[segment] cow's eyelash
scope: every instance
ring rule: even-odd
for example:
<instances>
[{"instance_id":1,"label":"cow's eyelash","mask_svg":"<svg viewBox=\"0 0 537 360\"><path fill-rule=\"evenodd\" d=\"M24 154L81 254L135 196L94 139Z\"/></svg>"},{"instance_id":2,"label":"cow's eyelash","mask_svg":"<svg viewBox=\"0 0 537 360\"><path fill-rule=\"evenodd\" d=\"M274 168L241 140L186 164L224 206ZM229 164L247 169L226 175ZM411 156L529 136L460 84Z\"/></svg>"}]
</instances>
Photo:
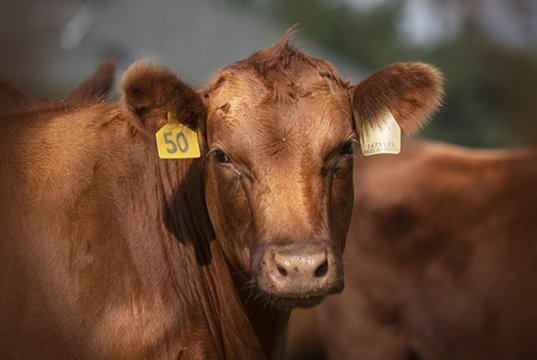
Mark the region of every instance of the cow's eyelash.
<instances>
[{"instance_id":1,"label":"cow's eyelash","mask_svg":"<svg viewBox=\"0 0 537 360\"><path fill-rule=\"evenodd\" d=\"M242 176L242 173L238 170L229 156L222 150L220 148L214 147L209 150L205 156L205 158L207 158L213 154L214 154L216 160L219 165L226 166L230 167L238 176ZM221 159L216 158L219 156L220 158Z\"/></svg>"}]
</instances>

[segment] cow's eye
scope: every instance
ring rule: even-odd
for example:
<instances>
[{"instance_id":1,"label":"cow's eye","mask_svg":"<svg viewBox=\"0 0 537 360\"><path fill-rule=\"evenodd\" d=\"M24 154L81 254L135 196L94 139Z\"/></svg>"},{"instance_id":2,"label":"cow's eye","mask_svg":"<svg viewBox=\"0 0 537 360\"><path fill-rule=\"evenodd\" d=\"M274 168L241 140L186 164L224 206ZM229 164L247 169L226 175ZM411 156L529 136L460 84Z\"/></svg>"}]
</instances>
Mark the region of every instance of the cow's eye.
<instances>
[{"instance_id":1,"label":"cow's eye","mask_svg":"<svg viewBox=\"0 0 537 360\"><path fill-rule=\"evenodd\" d=\"M355 140L350 140L346 142L342 145L342 146L339 153L341 156L352 155L353 155L354 151Z\"/></svg>"},{"instance_id":2,"label":"cow's eye","mask_svg":"<svg viewBox=\"0 0 537 360\"><path fill-rule=\"evenodd\" d=\"M214 151L214 156L217 162L220 163L229 163L230 161L229 157L221 150L218 150L218 149Z\"/></svg>"}]
</instances>

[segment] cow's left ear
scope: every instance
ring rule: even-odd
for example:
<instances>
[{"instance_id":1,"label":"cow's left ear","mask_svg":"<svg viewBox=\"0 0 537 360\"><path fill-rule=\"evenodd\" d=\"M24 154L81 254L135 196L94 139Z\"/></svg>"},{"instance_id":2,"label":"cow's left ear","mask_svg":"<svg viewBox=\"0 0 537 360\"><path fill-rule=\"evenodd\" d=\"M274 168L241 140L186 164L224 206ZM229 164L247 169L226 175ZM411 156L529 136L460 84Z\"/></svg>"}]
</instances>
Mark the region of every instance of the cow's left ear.
<instances>
[{"instance_id":1,"label":"cow's left ear","mask_svg":"<svg viewBox=\"0 0 537 360\"><path fill-rule=\"evenodd\" d=\"M83 82L76 88L72 90L63 97L64 101L70 103L74 103L95 100L93 101L103 100L107 97L114 84L114 76L116 67L116 63L111 60L102 63L93 74Z\"/></svg>"},{"instance_id":2,"label":"cow's left ear","mask_svg":"<svg viewBox=\"0 0 537 360\"><path fill-rule=\"evenodd\" d=\"M382 122L386 121L386 116L392 116L398 124L403 135L411 133L418 129L440 105L443 92L443 78L440 72L432 66L422 63L397 63L385 67L378 71L355 86L353 93L353 109L358 129L362 132L382 126Z\"/></svg>"},{"instance_id":3,"label":"cow's left ear","mask_svg":"<svg viewBox=\"0 0 537 360\"><path fill-rule=\"evenodd\" d=\"M192 87L186 84L167 68L161 65L146 60L142 60L135 63L128 68L122 79L121 87L123 108L135 122L137 126L154 133L168 122L168 112L174 112L177 120L194 130L198 129L201 119L205 118L206 110L201 98Z\"/></svg>"}]
</instances>

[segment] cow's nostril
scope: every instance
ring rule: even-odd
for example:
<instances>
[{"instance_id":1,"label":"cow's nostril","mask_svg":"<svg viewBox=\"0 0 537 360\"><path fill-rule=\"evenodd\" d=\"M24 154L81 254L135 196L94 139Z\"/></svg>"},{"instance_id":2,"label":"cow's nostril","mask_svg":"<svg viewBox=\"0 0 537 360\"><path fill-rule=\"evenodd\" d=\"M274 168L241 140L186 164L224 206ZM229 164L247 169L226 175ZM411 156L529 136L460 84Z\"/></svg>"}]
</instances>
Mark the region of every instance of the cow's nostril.
<instances>
[{"instance_id":1,"label":"cow's nostril","mask_svg":"<svg viewBox=\"0 0 537 360\"><path fill-rule=\"evenodd\" d=\"M286 270L286 268L285 270L282 266L278 265L277 268L278 272L283 276L287 276L288 274Z\"/></svg>"},{"instance_id":2,"label":"cow's nostril","mask_svg":"<svg viewBox=\"0 0 537 360\"><path fill-rule=\"evenodd\" d=\"M328 261L326 260L315 270L314 275L314 276L318 278L323 277L327 274L328 270Z\"/></svg>"},{"instance_id":3,"label":"cow's nostril","mask_svg":"<svg viewBox=\"0 0 537 360\"><path fill-rule=\"evenodd\" d=\"M259 290L277 296L298 299L306 299L302 306L312 306L325 296L332 293L341 292L343 285L343 279L340 266L341 258L326 245L313 243L295 245L270 245L260 254L261 258L257 268L256 280Z\"/></svg>"}]
</instances>

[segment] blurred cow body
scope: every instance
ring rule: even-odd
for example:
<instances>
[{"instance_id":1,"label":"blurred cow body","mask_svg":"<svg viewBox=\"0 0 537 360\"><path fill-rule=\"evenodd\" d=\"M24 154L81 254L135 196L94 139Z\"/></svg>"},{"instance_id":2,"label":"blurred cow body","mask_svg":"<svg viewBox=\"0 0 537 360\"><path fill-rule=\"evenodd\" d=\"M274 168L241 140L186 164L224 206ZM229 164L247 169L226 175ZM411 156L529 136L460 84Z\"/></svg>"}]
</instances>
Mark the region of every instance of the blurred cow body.
<instances>
[{"instance_id":1,"label":"blurred cow body","mask_svg":"<svg viewBox=\"0 0 537 360\"><path fill-rule=\"evenodd\" d=\"M418 141L405 144L401 155L361 158L355 162L355 204L345 256L347 286L342 294L329 299L316 310L325 352L329 359L499 359L537 359L537 335L533 330L537 317L537 288L533 285L537 275L537 152L533 150L471 150L439 143Z\"/></svg>"},{"instance_id":2,"label":"blurred cow body","mask_svg":"<svg viewBox=\"0 0 537 360\"><path fill-rule=\"evenodd\" d=\"M111 61L105 61L99 66L95 72L76 87L67 93L58 100L66 104L104 100L109 93L114 83L115 62ZM19 111L22 109L28 110L32 108L37 108L42 104L52 101L48 99L21 91L4 81L0 80L0 112L5 113Z\"/></svg>"}]
</instances>

